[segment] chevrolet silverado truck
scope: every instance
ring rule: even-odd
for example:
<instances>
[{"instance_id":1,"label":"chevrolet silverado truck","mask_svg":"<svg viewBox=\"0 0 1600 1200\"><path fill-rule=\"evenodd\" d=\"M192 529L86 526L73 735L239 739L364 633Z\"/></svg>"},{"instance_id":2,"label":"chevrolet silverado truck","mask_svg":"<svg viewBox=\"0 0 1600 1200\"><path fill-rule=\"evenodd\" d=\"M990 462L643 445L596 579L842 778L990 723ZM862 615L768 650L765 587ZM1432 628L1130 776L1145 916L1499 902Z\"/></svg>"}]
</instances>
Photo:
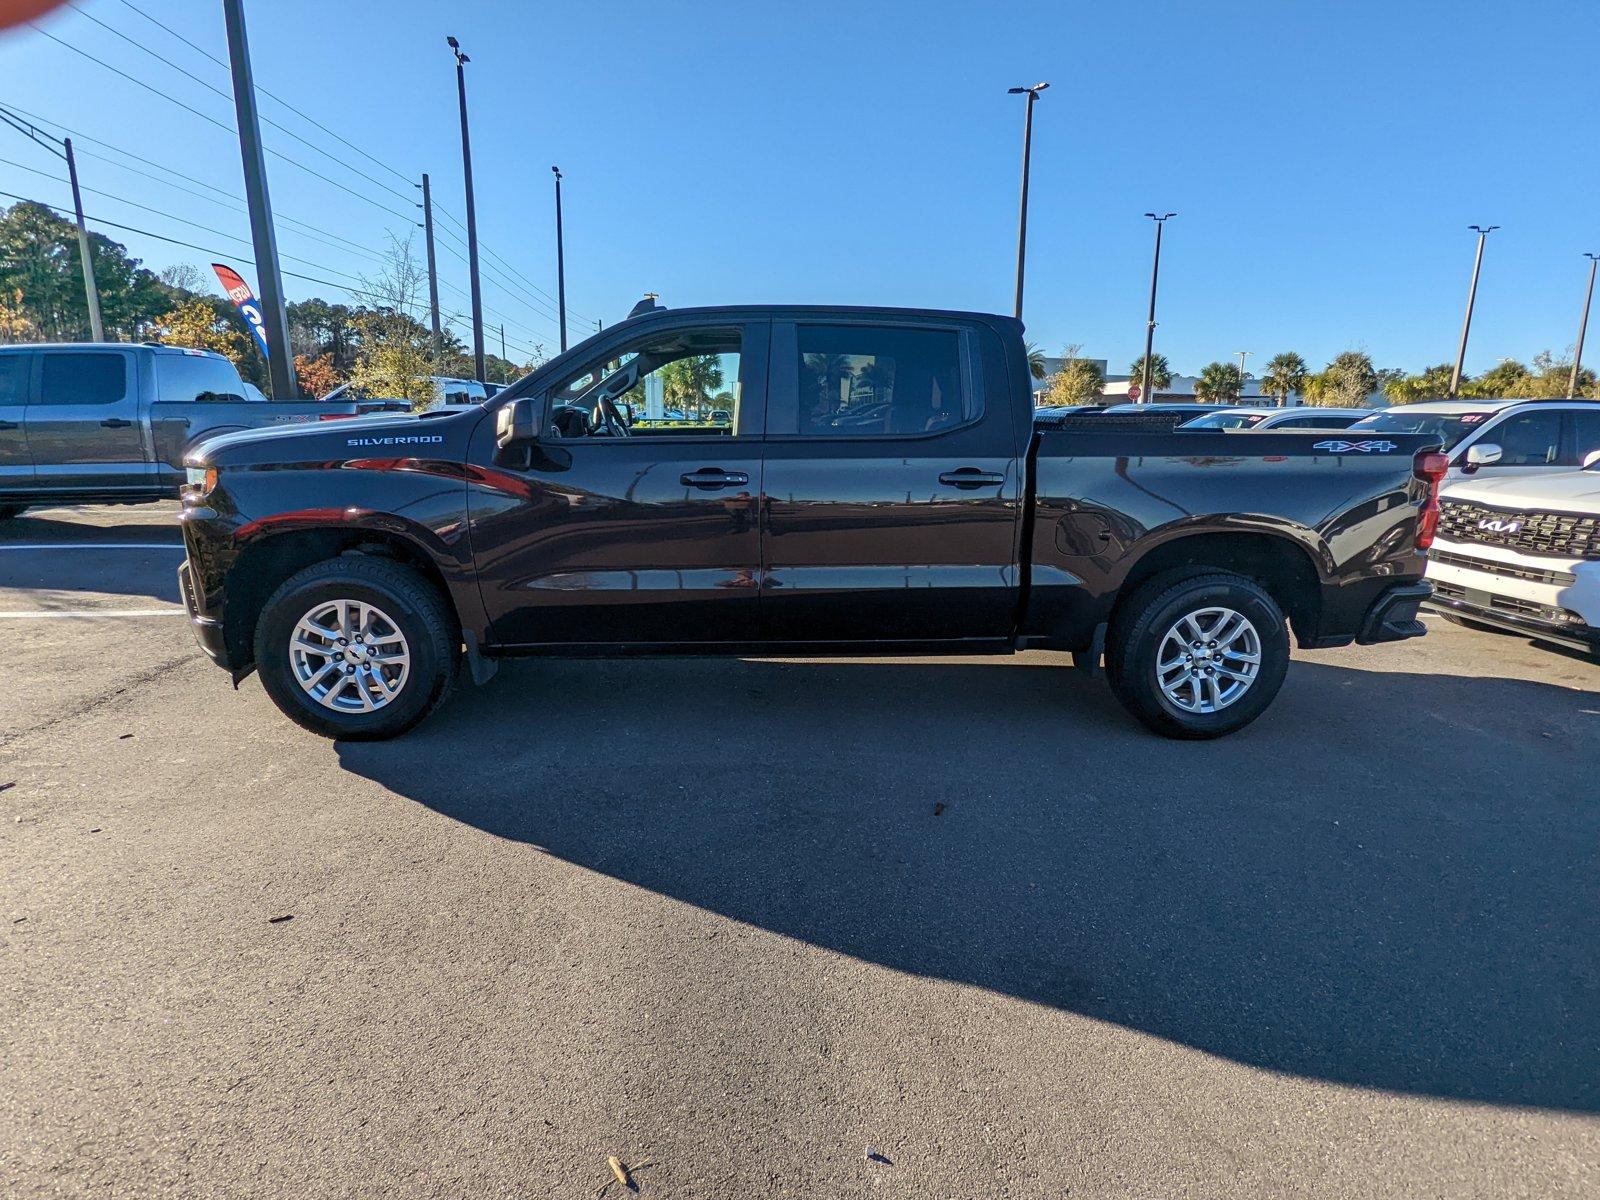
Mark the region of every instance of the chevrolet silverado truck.
<instances>
[{"instance_id":1,"label":"chevrolet silverado truck","mask_svg":"<svg viewBox=\"0 0 1600 1200\"><path fill-rule=\"evenodd\" d=\"M1600 659L1600 450L1592 450L1586 468L1536 476L1503 477L1483 474L1443 490L1437 540L1431 551L1427 574L1435 590L1427 605L1454 622L1470 627L1518 634L1575 649Z\"/></svg>"},{"instance_id":2,"label":"chevrolet silverado truck","mask_svg":"<svg viewBox=\"0 0 1600 1200\"><path fill-rule=\"evenodd\" d=\"M292 720L325 736L377 739L406 731L442 702L461 666L480 684L509 656L994 654L1034 648L1068 651L1086 673L1104 673L1121 704L1159 734L1209 738L1244 727L1270 704L1290 663L1289 627L1302 647L1325 648L1419 637L1425 555L1445 463L1437 437L1131 429L1101 415L1036 427L1021 323L1004 316L896 309L779 307L667 310L655 306L575 346L475 409L235 434L207 441L187 461L196 482L183 490L181 587L201 649L238 681L256 669L269 695ZM660 435L624 418L688 397L684 410L710 410L703 395L730 418Z\"/></svg>"},{"instance_id":3,"label":"chevrolet silverado truck","mask_svg":"<svg viewBox=\"0 0 1600 1200\"><path fill-rule=\"evenodd\" d=\"M242 381L236 368L225 357L205 351L157 345L112 343L0 346L0 519L9 518L36 504L137 503L174 498L186 477L182 459L201 439L216 433L263 426L307 424L334 417L348 417L393 406L269 401Z\"/></svg>"}]
</instances>

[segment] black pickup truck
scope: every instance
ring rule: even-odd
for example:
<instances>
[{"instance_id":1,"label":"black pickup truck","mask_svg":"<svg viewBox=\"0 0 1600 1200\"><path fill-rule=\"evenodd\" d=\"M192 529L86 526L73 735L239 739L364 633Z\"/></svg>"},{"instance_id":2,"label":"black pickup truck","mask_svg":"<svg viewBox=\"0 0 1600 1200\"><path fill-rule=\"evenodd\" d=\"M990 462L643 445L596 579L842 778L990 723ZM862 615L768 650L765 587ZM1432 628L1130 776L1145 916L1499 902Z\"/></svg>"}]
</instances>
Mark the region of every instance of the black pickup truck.
<instances>
[{"instance_id":1,"label":"black pickup truck","mask_svg":"<svg viewBox=\"0 0 1600 1200\"><path fill-rule=\"evenodd\" d=\"M330 737L388 737L410 728L443 700L462 661L481 684L505 656L634 654L815 655L998 653L1034 648L1072 651L1080 668L1104 672L1121 703L1153 730L1173 737L1214 737L1246 725L1268 706L1289 667L1289 624L1302 648L1419 637L1424 565L1445 461L1426 434L1350 440L1341 434L1123 430L1119 418L1088 416L1036 427L1020 322L986 314L867 308L735 307L645 311L575 347L475 409L224 436L203 445L187 462L198 483L184 489L182 588L201 648L238 681L255 668L272 698L297 723Z\"/></svg>"}]
</instances>

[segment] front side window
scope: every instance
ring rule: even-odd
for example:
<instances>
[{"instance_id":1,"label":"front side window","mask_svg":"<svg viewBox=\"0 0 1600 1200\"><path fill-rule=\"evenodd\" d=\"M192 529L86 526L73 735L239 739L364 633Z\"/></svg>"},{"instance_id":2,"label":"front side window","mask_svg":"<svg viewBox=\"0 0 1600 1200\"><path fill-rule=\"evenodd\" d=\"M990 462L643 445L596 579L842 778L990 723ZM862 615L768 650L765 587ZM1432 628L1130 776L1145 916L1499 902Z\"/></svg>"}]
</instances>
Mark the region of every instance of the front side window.
<instances>
[{"instance_id":1,"label":"front side window","mask_svg":"<svg viewBox=\"0 0 1600 1200\"><path fill-rule=\"evenodd\" d=\"M1558 463L1561 429L1561 412L1547 410L1521 413L1511 416L1484 434L1485 444L1498 444L1503 451L1497 466L1549 466Z\"/></svg>"},{"instance_id":2,"label":"front side window","mask_svg":"<svg viewBox=\"0 0 1600 1200\"><path fill-rule=\"evenodd\" d=\"M1593 454L1600 451L1600 405L1592 410L1571 411L1570 415L1573 422L1576 465L1582 465Z\"/></svg>"},{"instance_id":3,"label":"front side window","mask_svg":"<svg viewBox=\"0 0 1600 1200\"><path fill-rule=\"evenodd\" d=\"M158 399L165 401L238 403L246 401L245 387L236 368L226 359L208 356L183 354L157 354Z\"/></svg>"},{"instance_id":4,"label":"front side window","mask_svg":"<svg viewBox=\"0 0 1600 1200\"><path fill-rule=\"evenodd\" d=\"M110 405L122 400L126 394L125 355L113 352L62 352L45 354L42 368L41 403L47 405Z\"/></svg>"},{"instance_id":5,"label":"front side window","mask_svg":"<svg viewBox=\"0 0 1600 1200\"><path fill-rule=\"evenodd\" d=\"M30 360L28 354L0 354L0 406L18 406L23 404L25 400L27 379L27 370Z\"/></svg>"},{"instance_id":6,"label":"front side window","mask_svg":"<svg viewBox=\"0 0 1600 1200\"><path fill-rule=\"evenodd\" d=\"M605 360L590 364L552 390L550 419L554 436L563 438L637 436L732 436L738 427L743 393L741 378L742 340L738 330L687 330L655 335L639 344L616 351Z\"/></svg>"},{"instance_id":7,"label":"front side window","mask_svg":"<svg viewBox=\"0 0 1600 1200\"><path fill-rule=\"evenodd\" d=\"M797 328L799 379L800 434L811 436L909 435L936 432L963 424L977 416L975 403L963 383L959 334L954 331L862 326L801 326Z\"/></svg>"}]
</instances>

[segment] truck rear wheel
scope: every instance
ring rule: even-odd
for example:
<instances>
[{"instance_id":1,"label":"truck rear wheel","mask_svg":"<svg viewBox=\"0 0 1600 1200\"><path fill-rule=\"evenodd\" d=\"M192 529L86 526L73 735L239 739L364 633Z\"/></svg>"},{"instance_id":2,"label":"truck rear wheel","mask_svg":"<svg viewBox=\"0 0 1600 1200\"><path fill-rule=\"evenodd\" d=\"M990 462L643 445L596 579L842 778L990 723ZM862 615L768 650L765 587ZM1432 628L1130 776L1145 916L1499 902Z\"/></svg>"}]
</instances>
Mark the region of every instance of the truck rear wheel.
<instances>
[{"instance_id":1,"label":"truck rear wheel","mask_svg":"<svg viewBox=\"0 0 1600 1200\"><path fill-rule=\"evenodd\" d=\"M1182 740L1219 737L1249 724L1267 708L1282 685L1289 659L1289 641L1283 613L1271 596L1256 582L1228 571L1158 576L1143 585L1117 608L1107 638L1107 676L1116 697L1128 711L1156 733Z\"/></svg>"},{"instance_id":2,"label":"truck rear wheel","mask_svg":"<svg viewBox=\"0 0 1600 1200\"><path fill-rule=\"evenodd\" d=\"M255 633L255 661L267 694L288 717L309 730L333 738L369 740L393 737L415 726L445 699L455 673L459 636L444 599L428 580L404 565L376 557L347 555L306 568L282 583L263 608Z\"/></svg>"}]
</instances>

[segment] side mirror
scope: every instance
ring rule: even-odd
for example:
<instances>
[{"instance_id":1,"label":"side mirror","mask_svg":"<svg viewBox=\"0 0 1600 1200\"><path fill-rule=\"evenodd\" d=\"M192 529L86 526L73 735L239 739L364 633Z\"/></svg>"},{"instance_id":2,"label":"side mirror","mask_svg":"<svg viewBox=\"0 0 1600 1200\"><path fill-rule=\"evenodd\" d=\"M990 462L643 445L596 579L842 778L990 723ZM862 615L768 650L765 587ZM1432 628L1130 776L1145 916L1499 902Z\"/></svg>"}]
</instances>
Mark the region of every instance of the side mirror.
<instances>
[{"instance_id":1,"label":"side mirror","mask_svg":"<svg viewBox=\"0 0 1600 1200\"><path fill-rule=\"evenodd\" d=\"M1479 443L1469 447L1466 454L1466 464L1469 469L1473 469L1497 463L1502 459L1503 451L1501 445L1490 443Z\"/></svg>"},{"instance_id":2,"label":"side mirror","mask_svg":"<svg viewBox=\"0 0 1600 1200\"><path fill-rule=\"evenodd\" d=\"M1600 448L1586 454L1581 462L1584 469L1588 469L1595 466L1600 463Z\"/></svg>"},{"instance_id":3,"label":"side mirror","mask_svg":"<svg viewBox=\"0 0 1600 1200\"><path fill-rule=\"evenodd\" d=\"M530 445L538 440L543 427L543 416L546 406L543 397L520 397L496 410L496 445L501 450Z\"/></svg>"}]
</instances>

